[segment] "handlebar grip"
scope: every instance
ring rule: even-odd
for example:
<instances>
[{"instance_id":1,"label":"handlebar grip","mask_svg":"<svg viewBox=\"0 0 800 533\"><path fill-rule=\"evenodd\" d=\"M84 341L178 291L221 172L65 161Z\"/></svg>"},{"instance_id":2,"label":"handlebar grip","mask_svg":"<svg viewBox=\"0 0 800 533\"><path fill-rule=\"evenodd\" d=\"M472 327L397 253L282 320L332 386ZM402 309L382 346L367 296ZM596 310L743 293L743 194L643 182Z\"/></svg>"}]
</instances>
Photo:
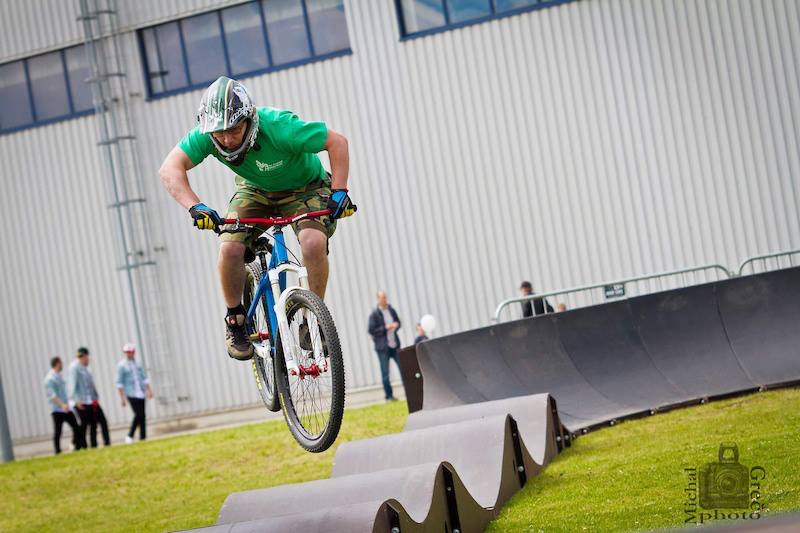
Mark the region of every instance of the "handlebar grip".
<instances>
[{"instance_id":1,"label":"handlebar grip","mask_svg":"<svg viewBox=\"0 0 800 533\"><path fill-rule=\"evenodd\" d=\"M357 206L355 204L351 204L347 209L345 209L339 218L345 218L351 216L355 214L357 210Z\"/></svg>"}]
</instances>

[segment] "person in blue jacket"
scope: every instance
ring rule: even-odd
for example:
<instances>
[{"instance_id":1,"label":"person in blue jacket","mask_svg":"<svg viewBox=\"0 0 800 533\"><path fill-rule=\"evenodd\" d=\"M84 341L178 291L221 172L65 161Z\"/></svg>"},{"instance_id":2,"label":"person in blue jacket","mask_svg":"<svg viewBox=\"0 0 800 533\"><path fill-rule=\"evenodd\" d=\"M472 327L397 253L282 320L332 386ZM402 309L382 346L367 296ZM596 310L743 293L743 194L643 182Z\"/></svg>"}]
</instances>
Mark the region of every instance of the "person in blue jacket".
<instances>
[{"instance_id":1,"label":"person in blue jacket","mask_svg":"<svg viewBox=\"0 0 800 533\"><path fill-rule=\"evenodd\" d=\"M134 413L134 417L129 431L125 439L126 444L132 443L137 426L140 431L140 440L146 440L146 428L145 399L152 399L153 395L149 380L146 375L144 368L135 360L135 346L131 343L123 345L124 358L118 363L116 384L123 408L129 402Z\"/></svg>"},{"instance_id":2,"label":"person in blue jacket","mask_svg":"<svg viewBox=\"0 0 800 533\"><path fill-rule=\"evenodd\" d=\"M88 369L90 353L87 347L80 347L77 351L75 360L69 366L69 378L68 397L75 407L79 416L80 422L79 432L82 440L86 442L86 430L89 429L89 443L93 449L97 447L97 426L100 425L104 446L111 446L110 436L107 421L99 401L99 396L92 373Z\"/></svg>"},{"instance_id":3,"label":"person in blue jacket","mask_svg":"<svg viewBox=\"0 0 800 533\"><path fill-rule=\"evenodd\" d=\"M63 367L63 363L60 357L53 357L50 362L51 369L45 377L44 384L54 426L54 442L55 454L61 453L61 447L60 442L63 425L66 421L72 431L72 442L75 451L87 447L80 437L78 423L68 403L66 384L61 374Z\"/></svg>"}]
</instances>

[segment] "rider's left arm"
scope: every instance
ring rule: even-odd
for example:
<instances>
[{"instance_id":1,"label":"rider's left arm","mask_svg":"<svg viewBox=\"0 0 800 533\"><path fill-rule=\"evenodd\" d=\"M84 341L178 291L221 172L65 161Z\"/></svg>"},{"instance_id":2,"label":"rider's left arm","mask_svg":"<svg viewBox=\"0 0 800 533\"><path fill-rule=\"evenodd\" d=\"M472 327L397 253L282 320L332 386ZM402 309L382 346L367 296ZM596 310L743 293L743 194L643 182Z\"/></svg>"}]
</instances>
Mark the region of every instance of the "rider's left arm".
<instances>
[{"instance_id":1,"label":"rider's left arm","mask_svg":"<svg viewBox=\"0 0 800 533\"><path fill-rule=\"evenodd\" d=\"M347 185L349 172L349 149L347 139L341 134L332 130L328 129L326 140L323 149L328 152L331 169L332 180L331 185L331 189L347 189Z\"/></svg>"}]
</instances>

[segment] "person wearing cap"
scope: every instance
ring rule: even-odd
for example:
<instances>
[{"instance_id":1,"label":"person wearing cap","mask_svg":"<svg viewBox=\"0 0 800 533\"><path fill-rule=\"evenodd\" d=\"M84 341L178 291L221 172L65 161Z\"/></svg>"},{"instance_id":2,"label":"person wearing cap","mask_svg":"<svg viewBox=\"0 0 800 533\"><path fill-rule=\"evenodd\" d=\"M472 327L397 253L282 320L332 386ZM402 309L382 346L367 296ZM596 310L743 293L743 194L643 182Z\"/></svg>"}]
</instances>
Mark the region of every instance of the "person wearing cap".
<instances>
[{"instance_id":1,"label":"person wearing cap","mask_svg":"<svg viewBox=\"0 0 800 533\"><path fill-rule=\"evenodd\" d=\"M72 442L75 451L85 447L85 442L81 442L78 424L72 411L68 403L66 384L61 374L63 367L62 360L58 357L53 357L50 362L51 369L46 376L44 380L44 384L49 404L54 425L54 442L55 454L61 453L61 445L60 445L62 429L65 421L71 427L73 435Z\"/></svg>"},{"instance_id":2,"label":"person wearing cap","mask_svg":"<svg viewBox=\"0 0 800 533\"><path fill-rule=\"evenodd\" d=\"M135 432L138 426L140 433L140 440L146 440L145 399L152 399L153 395L152 390L144 369L135 359L135 347L131 342L123 346L124 358L118 363L116 384L123 408L128 402L135 414L129 431L125 439L126 444L132 443Z\"/></svg>"},{"instance_id":3,"label":"person wearing cap","mask_svg":"<svg viewBox=\"0 0 800 533\"><path fill-rule=\"evenodd\" d=\"M547 301L542 298L535 298L535 299L522 302L521 301L523 317L531 317L535 314L536 316L547 313L553 313L554 309ZM528 281L523 281L521 284L519 289L522 296L528 296L534 294L532 284Z\"/></svg>"},{"instance_id":4,"label":"person wearing cap","mask_svg":"<svg viewBox=\"0 0 800 533\"><path fill-rule=\"evenodd\" d=\"M86 443L86 431L88 426L90 434L90 444L92 448L97 448L97 425L100 424L103 441L105 446L110 446L110 438L107 421L99 402L99 396L91 373L88 368L90 355L89 350L85 347L79 347L76 354L76 360L71 363L69 369L69 398L77 411L80 419L79 438Z\"/></svg>"}]
</instances>

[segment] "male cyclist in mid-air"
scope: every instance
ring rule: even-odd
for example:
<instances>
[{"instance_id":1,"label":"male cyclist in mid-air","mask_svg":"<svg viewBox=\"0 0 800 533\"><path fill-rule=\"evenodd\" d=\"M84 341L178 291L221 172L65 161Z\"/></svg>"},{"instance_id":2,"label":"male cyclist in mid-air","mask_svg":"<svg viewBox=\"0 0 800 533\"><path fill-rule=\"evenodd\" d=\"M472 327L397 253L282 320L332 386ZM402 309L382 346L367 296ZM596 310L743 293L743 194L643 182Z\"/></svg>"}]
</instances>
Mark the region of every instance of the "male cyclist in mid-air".
<instances>
[{"instance_id":1,"label":"male cyclist in mid-air","mask_svg":"<svg viewBox=\"0 0 800 533\"><path fill-rule=\"evenodd\" d=\"M328 277L328 240L336 229L336 219L352 214L354 210L347 191L349 167L348 142L344 136L327 128L324 122L304 122L290 111L255 106L247 89L236 80L222 76L208 87L202 98L196 125L168 154L160 169L160 180L175 200L187 209L199 229L217 230L223 220L216 211L203 204L189 185L187 171L211 155L235 172L236 191L229 204L227 218L290 216L305 212L330 209L331 215L321 218L303 220L293 225L308 273L310 289L323 299ZM228 311L225 319L227 351L231 357L240 360L249 360L254 352L244 326L246 312L241 302L246 279L244 264L245 251L256 235L247 232L221 235L218 267L223 295ZM317 155L322 149L328 152L332 172L326 172Z\"/></svg>"}]
</instances>

